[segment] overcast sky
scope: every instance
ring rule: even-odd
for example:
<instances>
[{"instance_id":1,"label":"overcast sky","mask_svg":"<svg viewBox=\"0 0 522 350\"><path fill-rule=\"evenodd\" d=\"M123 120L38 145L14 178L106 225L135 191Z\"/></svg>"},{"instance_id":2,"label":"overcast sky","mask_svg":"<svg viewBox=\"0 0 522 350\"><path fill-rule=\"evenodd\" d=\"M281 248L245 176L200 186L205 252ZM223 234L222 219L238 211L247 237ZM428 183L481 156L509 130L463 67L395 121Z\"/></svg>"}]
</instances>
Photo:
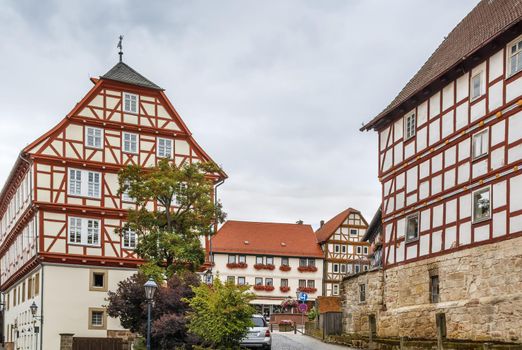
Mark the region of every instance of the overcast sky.
<instances>
[{"instance_id":1,"label":"overcast sky","mask_svg":"<svg viewBox=\"0 0 522 350\"><path fill-rule=\"evenodd\" d=\"M370 220L379 203L380 187L377 178L377 135L373 132L359 132L359 127L378 113L389 103L452 29L476 4L478 0L342 0L132 1L0 1L0 154L0 184L4 182L21 149L60 121L92 86L89 77L102 75L117 62L117 36L124 34L124 62L163 88L199 143L228 174L229 178L220 189L220 196L230 219L258 221L293 222L300 219L317 227L320 219L328 219L348 207L358 208Z\"/></svg>"}]
</instances>

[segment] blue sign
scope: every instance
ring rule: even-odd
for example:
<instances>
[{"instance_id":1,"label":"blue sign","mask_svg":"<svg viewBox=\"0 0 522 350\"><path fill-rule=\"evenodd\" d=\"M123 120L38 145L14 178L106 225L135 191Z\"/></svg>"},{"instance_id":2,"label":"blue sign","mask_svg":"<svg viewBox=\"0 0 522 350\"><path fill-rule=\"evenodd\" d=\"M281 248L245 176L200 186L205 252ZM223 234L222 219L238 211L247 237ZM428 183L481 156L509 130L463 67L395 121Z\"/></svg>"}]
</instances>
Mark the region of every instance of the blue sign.
<instances>
[{"instance_id":1,"label":"blue sign","mask_svg":"<svg viewBox=\"0 0 522 350\"><path fill-rule=\"evenodd\" d=\"M302 302L306 302L308 298L308 294L303 292L300 292L299 296L299 300Z\"/></svg>"}]
</instances>

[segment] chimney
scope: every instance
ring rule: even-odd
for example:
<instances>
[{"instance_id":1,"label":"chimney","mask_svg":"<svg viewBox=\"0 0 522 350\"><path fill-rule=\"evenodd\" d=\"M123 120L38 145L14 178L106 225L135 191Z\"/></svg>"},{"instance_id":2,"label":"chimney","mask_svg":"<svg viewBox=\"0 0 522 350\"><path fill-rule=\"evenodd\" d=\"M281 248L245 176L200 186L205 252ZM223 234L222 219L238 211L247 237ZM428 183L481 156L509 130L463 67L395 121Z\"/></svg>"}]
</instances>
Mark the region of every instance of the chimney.
<instances>
[{"instance_id":1,"label":"chimney","mask_svg":"<svg viewBox=\"0 0 522 350\"><path fill-rule=\"evenodd\" d=\"M320 223L320 227L322 227L324 225L325 221L323 220L321 220Z\"/></svg>"},{"instance_id":2,"label":"chimney","mask_svg":"<svg viewBox=\"0 0 522 350\"><path fill-rule=\"evenodd\" d=\"M303 224L303 220L299 220L295 223L298 224L302 225Z\"/></svg>"}]
</instances>

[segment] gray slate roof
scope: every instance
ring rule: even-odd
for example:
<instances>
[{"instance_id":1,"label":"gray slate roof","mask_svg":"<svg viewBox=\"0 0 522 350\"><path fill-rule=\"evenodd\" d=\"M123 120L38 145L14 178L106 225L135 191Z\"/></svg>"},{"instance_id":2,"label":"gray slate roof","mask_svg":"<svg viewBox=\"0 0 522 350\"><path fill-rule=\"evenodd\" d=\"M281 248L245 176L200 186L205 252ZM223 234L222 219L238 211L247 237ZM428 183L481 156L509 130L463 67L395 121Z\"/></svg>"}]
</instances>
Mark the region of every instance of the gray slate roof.
<instances>
[{"instance_id":1,"label":"gray slate roof","mask_svg":"<svg viewBox=\"0 0 522 350\"><path fill-rule=\"evenodd\" d=\"M377 236L381 233L382 227L382 214L381 207L380 205L378 209L376 212L363 237L361 241L365 242L363 241L373 242Z\"/></svg>"},{"instance_id":2,"label":"gray slate roof","mask_svg":"<svg viewBox=\"0 0 522 350\"><path fill-rule=\"evenodd\" d=\"M122 62L118 62L115 66L100 78L105 79L126 83L159 90L163 90L163 89L140 74L126 64Z\"/></svg>"}]
</instances>

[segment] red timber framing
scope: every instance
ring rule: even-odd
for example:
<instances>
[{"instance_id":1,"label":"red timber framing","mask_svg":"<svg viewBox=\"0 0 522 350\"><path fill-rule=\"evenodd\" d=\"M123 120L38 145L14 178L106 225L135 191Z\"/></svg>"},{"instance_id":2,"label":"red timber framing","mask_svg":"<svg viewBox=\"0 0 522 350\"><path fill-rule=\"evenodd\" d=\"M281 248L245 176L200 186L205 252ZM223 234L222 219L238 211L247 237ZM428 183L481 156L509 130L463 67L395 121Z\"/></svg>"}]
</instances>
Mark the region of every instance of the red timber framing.
<instances>
[{"instance_id":1,"label":"red timber framing","mask_svg":"<svg viewBox=\"0 0 522 350\"><path fill-rule=\"evenodd\" d=\"M379 178L382 184L383 233L385 238L384 259L385 268L519 236L522 232L522 210L518 204L513 209L510 204L516 193L521 191L522 157L522 71L510 76L506 72L508 61L506 46L498 47L470 65L451 81L446 80L445 85L434 91L400 118L378 126L379 138ZM474 223L472 219L472 191L490 186L490 202L491 214L489 219ZM415 213L419 218L418 238L407 243L405 236L406 218ZM487 153L478 157L473 156L473 136L486 131ZM415 114L415 136L405 139L405 117ZM481 74L482 90L478 97L471 98L472 78Z\"/></svg>"},{"instance_id":2,"label":"red timber framing","mask_svg":"<svg viewBox=\"0 0 522 350\"><path fill-rule=\"evenodd\" d=\"M159 160L157 146L159 138L171 140L171 158L177 166L200 161L214 162L193 138L191 133L162 90L147 88L106 79L93 79L94 86L61 122L32 143L23 150L1 194L0 219L5 213L9 203L26 174L31 170L30 206L17 219L16 224L3 235L0 250L0 259L4 259L29 220L36 220L38 240L33 255L15 262L11 270L2 273L1 290L5 289L32 269L34 264L43 263L78 264L135 268L143 262L132 249L125 248L118 230L124 225L127 215L127 210L136 204L125 202L118 192L119 188L117 172L125 166L133 164L148 167L156 165ZM99 244L93 245L72 244L69 240L69 221L71 217L99 220ZM98 173L100 177L99 197L70 194L69 169ZM87 147L87 128L101 128L101 148ZM125 112L123 106L125 93L137 95L137 113ZM124 149L124 132L137 135L136 150ZM207 175L216 185L228 176L223 172ZM149 208L157 208L157 203L148 203Z\"/></svg>"}]
</instances>

